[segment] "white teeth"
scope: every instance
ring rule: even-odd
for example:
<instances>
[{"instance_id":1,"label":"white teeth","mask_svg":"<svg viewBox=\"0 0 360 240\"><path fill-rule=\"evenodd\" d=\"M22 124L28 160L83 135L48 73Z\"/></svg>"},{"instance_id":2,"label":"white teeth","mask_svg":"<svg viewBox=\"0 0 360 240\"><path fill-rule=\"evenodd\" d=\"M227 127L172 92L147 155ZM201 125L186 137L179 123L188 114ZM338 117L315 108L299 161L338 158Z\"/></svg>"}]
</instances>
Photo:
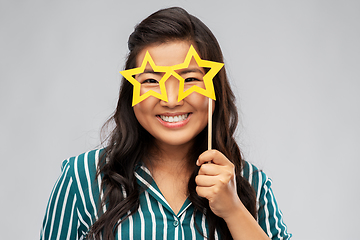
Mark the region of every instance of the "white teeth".
<instances>
[{"instance_id":1,"label":"white teeth","mask_svg":"<svg viewBox=\"0 0 360 240\"><path fill-rule=\"evenodd\" d=\"M166 122L174 123L175 122L179 122L185 120L188 116L190 114L182 114L184 115L173 116L169 116L159 115L162 120Z\"/></svg>"}]
</instances>

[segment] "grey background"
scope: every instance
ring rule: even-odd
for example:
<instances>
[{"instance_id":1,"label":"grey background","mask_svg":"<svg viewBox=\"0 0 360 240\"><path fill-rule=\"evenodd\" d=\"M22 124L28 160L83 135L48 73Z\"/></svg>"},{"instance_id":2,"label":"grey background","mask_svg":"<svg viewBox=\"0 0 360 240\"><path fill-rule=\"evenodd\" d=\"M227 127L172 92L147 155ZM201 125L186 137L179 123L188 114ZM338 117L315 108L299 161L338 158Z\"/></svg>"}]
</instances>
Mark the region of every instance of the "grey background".
<instances>
[{"instance_id":1,"label":"grey background","mask_svg":"<svg viewBox=\"0 0 360 240\"><path fill-rule=\"evenodd\" d=\"M309 0L298 1L149 1L14 1L0 0L0 142L1 150L0 187L0 225L1 239L37 239L50 192L60 172L60 165L62 160L94 148L99 144L99 130L116 106L120 76L127 50L127 38L136 23L160 8L171 6L182 6L205 22L217 37L223 50L229 75L238 99L242 118L238 138L246 159L264 170L274 181L273 188L289 229L297 239L359 239L357 230L360 198L357 175L359 166L360 120L359 68L360 58L360 1Z\"/></svg>"}]
</instances>

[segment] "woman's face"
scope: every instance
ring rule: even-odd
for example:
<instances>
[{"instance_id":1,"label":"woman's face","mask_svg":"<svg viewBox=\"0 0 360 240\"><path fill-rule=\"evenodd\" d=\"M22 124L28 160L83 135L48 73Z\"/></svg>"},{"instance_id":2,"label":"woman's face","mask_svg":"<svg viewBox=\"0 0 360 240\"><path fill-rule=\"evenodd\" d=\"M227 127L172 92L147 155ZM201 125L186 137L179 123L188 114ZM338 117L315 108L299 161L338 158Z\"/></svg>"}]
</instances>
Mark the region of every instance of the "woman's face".
<instances>
[{"instance_id":1,"label":"woman's face","mask_svg":"<svg viewBox=\"0 0 360 240\"><path fill-rule=\"evenodd\" d=\"M208 112L208 98L196 92L192 93L178 103L179 80L171 75L165 83L168 102L159 99L151 96L137 104L133 107L135 115L140 124L154 137L160 146L172 145L173 146L178 146L186 144L192 144L192 140L206 127L208 120L207 114ZM171 66L183 63L190 47L191 43L187 41L174 41L156 45L151 45L142 50L137 57L137 67L141 67L146 51L148 51L156 66ZM181 77L185 79L184 91L194 85L205 88L203 80L205 73L204 69L198 65L193 58L187 68L176 71ZM160 93L160 88L158 83L164 74L160 72L154 72L150 64L147 64L144 73L136 74L135 79L141 83L141 95L150 90Z\"/></svg>"}]
</instances>

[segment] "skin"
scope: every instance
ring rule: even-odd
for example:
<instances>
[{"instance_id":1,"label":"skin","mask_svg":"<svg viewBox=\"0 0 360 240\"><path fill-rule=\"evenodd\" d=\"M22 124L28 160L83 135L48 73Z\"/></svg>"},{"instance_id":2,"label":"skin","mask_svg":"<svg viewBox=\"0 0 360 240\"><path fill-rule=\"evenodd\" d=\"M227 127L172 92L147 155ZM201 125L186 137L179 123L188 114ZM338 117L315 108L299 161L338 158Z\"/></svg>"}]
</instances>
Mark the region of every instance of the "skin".
<instances>
[{"instance_id":1,"label":"skin","mask_svg":"<svg viewBox=\"0 0 360 240\"><path fill-rule=\"evenodd\" d=\"M195 92L178 102L178 98L179 80L172 76L165 83L168 98L168 102L163 101L151 96L137 104L133 107L135 115L139 122L155 139L157 149L149 156L156 156L152 159L144 159L144 162L151 172L156 183L169 204L175 213L179 211L188 196L187 188L187 184L194 167L189 165L186 156L194 142L194 138L207 126L208 98ZM171 66L183 63L191 44L190 42L180 41L148 46L140 52L137 58L137 67L140 66L147 50L149 52L154 62L158 66ZM149 64L145 70L146 73L135 76L135 79L141 83L141 95L149 90L159 91L159 82L164 73L151 73L151 68ZM195 60L191 60L189 69L195 69L196 71L181 74L181 69L177 72L185 79L189 79L185 86L185 89L194 85L204 88L204 84L202 78L205 72L202 68L198 66ZM189 118L184 126L178 127L168 127L160 122L158 115L177 115L181 114L190 114Z\"/></svg>"},{"instance_id":2,"label":"skin","mask_svg":"<svg viewBox=\"0 0 360 240\"><path fill-rule=\"evenodd\" d=\"M144 162L151 172L157 185L175 213L179 211L188 195L187 184L193 169L186 157L189 150L194 143L194 139L207 125L208 98L198 93L194 92L180 102L177 102L179 82L173 75L165 83L168 99L168 103L151 96L133 107L134 112L139 122L155 139L158 150L149 156L156 156L151 159L145 159ZM208 150L201 154L196 163L200 168L199 173L195 180L197 185L197 194L208 199L212 211L218 216L225 220L234 239L269 239L242 203L237 194L234 165L220 152L216 150ZM184 41L176 41L146 47L137 57L137 66L140 66L145 55L147 50L157 66L170 66L182 63L189 49L191 43ZM149 64L145 70L149 73L140 74L134 77L142 84L141 94L151 89L158 92L158 82L162 78L162 73L152 73ZM204 88L202 77L206 72L192 59L189 68L198 70L181 75L185 79L189 79L185 87L190 87L194 84ZM180 114L190 114L186 124L172 127L159 121L159 115L178 115Z\"/></svg>"},{"instance_id":3,"label":"skin","mask_svg":"<svg viewBox=\"0 0 360 240\"><path fill-rule=\"evenodd\" d=\"M233 239L270 239L268 237L242 203L237 194L236 187L235 169L233 164L220 152L216 150L208 150L200 155L196 163L200 168L198 175L195 180L197 185L196 190L199 196L203 197L208 199L211 210L218 216L225 220L232 235Z\"/></svg>"},{"instance_id":4,"label":"skin","mask_svg":"<svg viewBox=\"0 0 360 240\"><path fill-rule=\"evenodd\" d=\"M183 145L188 147L192 145L194 137L198 135L203 130L207 124L208 98L195 92L179 102L178 103L179 80L172 75L165 83L168 98L168 102L163 101L151 96L133 107L134 111L137 118L140 123L151 135L155 137L157 144L164 149L170 147ZM137 57L137 66L140 66L147 50L157 66L170 66L179 64L183 62L190 46L190 42L172 42L159 45L152 45L142 50ZM195 71L181 74L182 70L177 71L183 78L188 80L185 85L185 90L195 84L204 89L204 85L202 78L205 73L203 68L199 67L194 59L190 63L188 69L195 69ZM164 73L143 73L134 77L141 83L141 95L149 90L160 91L158 82ZM173 115L190 114L189 122L182 127L170 128L161 124L156 116L161 115ZM149 64L144 71L152 71Z\"/></svg>"}]
</instances>

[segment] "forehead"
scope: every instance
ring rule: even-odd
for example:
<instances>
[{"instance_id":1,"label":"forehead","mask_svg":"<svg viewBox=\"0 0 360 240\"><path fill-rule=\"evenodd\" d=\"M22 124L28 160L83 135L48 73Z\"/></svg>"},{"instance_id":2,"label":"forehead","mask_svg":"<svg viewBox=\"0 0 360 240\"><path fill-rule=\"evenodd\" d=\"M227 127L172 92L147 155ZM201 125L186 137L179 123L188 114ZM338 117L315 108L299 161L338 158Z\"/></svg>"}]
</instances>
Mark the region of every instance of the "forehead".
<instances>
[{"instance_id":1,"label":"forehead","mask_svg":"<svg viewBox=\"0 0 360 240\"><path fill-rule=\"evenodd\" d=\"M155 64L158 66L171 66L183 63L192 43L188 41L172 41L156 45L151 45L144 48L137 56L136 61L137 67L140 67L142 63L146 53L148 51ZM195 61L192 60L190 66Z\"/></svg>"}]
</instances>

